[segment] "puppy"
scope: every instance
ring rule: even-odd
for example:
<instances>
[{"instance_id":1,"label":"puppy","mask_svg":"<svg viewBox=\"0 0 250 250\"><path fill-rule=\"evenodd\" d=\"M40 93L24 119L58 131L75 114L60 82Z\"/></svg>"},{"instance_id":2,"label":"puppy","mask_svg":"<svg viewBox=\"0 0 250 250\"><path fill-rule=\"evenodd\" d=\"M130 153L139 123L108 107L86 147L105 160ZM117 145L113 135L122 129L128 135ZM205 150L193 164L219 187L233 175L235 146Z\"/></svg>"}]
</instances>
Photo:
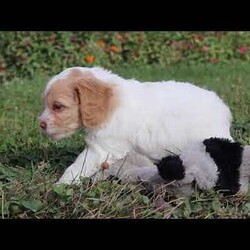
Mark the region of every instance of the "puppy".
<instances>
[{"instance_id":1,"label":"puppy","mask_svg":"<svg viewBox=\"0 0 250 250\"><path fill-rule=\"evenodd\" d=\"M188 83L172 81L152 82L141 82L134 80L127 80L102 68L73 67L65 70L51 79L47 84L42 96L44 104L44 109L39 119L41 128L53 139L58 140L69 136L82 127L86 130L85 139L87 146L72 165L68 167L58 183L78 183L81 177L98 176L101 168L105 162L105 173L118 172L123 178L137 179L140 174L155 169L154 161L166 156L167 150L177 153L190 143L214 136L231 139L230 132L230 126L232 117L229 109L225 104L214 92L203 89Z\"/></svg>"},{"instance_id":2,"label":"puppy","mask_svg":"<svg viewBox=\"0 0 250 250\"><path fill-rule=\"evenodd\" d=\"M198 143L193 143L184 148L182 152L178 155L167 156L161 159L156 165L160 176L168 183L172 182L171 185L177 187L175 189L182 188L181 192L185 189L192 193L195 189L192 189L192 184L196 183L198 188L202 190L213 189L218 190L226 195L245 194L248 192L248 188L250 175L250 145L244 146L242 144L225 139L219 138L210 138Z\"/></svg>"}]
</instances>

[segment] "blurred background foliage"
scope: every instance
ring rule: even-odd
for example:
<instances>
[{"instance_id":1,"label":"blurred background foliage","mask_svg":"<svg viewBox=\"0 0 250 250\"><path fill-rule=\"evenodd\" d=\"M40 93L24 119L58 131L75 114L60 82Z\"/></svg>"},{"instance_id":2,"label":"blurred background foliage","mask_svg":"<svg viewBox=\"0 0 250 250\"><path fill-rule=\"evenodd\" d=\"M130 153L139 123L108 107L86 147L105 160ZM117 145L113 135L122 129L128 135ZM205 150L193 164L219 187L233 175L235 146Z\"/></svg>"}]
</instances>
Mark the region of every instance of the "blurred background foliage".
<instances>
[{"instance_id":1,"label":"blurred background foliage","mask_svg":"<svg viewBox=\"0 0 250 250\"><path fill-rule=\"evenodd\" d=\"M17 77L26 77L31 78L39 73L51 76L68 67L77 66L99 66L110 68L114 65L136 64L158 64L162 66L166 66L181 63L193 64L208 63L212 64L223 63L229 63L233 60L250 60L250 32L160 32L57 32L0 32L0 78L1 82Z\"/></svg>"}]
</instances>

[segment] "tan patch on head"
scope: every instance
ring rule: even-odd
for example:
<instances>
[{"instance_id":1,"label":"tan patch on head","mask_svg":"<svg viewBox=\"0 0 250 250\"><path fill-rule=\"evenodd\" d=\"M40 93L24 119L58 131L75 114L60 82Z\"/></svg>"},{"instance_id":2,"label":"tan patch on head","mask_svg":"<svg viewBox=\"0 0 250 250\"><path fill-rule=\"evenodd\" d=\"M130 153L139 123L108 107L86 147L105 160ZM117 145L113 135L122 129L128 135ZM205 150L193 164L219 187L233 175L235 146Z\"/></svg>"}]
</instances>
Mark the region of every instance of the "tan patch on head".
<instances>
[{"instance_id":1,"label":"tan patch on head","mask_svg":"<svg viewBox=\"0 0 250 250\"><path fill-rule=\"evenodd\" d=\"M88 72L84 73L80 70L78 69L73 69L69 71L71 72L64 78L71 80L72 81L78 80L77 79L81 78L86 74L88 74L86 73Z\"/></svg>"},{"instance_id":2,"label":"tan patch on head","mask_svg":"<svg viewBox=\"0 0 250 250\"><path fill-rule=\"evenodd\" d=\"M90 72L83 72L78 69L72 69L70 73L64 77L54 82L51 86L48 92L45 97L47 105L51 108L56 100L61 103L66 107L70 107L77 104L78 112L71 112L71 115L67 114L67 116L62 113L58 115L55 114L56 118L54 121L55 126L61 126L62 123L70 123L70 120L77 121L81 122L84 127L89 128L93 128L98 126L106 122L118 104L117 99L115 92L115 86L105 83L98 79Z\"/></svg>"},{"instance_id":3,"label":"tan patch on head","mask_svg":"<svg viewBox=\"0 0 250 250\"><path fill-rule=\"evenodd\" d=\"M87 73L79 80L75 84L77 92L79 96L80 104L80 109L82 118L83 126L87 128L93 128L102 124L106 122L112 113L118 105L118 99L115 93L115 86L107 84L98 79L92 74L89 72Z\"/></svg>"},{"instance_id":4,"label":"tan patch on head","mask_svg":"<svg viewBox=\"0 0 250 250\"><path fill-rule=\"evenodd\" d=\"M50 104L54 101L60 101L64 103L68 103L70 105L72 102L75 103L75 101L79 101L77 97L76 93L74 90L74 84L83 77L83 73L78 69L72 69L69 74L65 76L65 77L55 81L51 86L45 97L48 104Z\"/></svg>"},{"instance_id":5,"label":"tan patch on head","mask_svg":"<svg viewBox=\"0 0 250 250\"><path fill-rule=\"evenodd\" d=\"M77 94L74 90L72 82L65 78L57 80L52 84L47 92L44 97L45 98L45 102L50 111L50 115L51 125L57 133L68 133L73 132L77 129L81 127L82 124L79 109L79 100ZM61 110L54 110L55 105L62 105Z\"/></svg>"}]
</instances>

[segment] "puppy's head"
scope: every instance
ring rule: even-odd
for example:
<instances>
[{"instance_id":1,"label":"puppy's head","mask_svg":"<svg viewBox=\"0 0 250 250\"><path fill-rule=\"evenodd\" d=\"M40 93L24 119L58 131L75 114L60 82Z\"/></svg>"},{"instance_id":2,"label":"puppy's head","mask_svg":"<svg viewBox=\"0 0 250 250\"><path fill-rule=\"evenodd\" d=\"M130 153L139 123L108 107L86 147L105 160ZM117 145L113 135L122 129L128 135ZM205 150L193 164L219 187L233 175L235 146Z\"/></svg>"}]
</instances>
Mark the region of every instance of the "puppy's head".
<instances>
[{"instance_id":1,"label":"puppy's head","mask_svg":"<svg viewBox=\"0 0 250 250\"><path fill-rule=\"evenodd\" d=\"M116 96L114 92L114 85L106 83L98 79L88 70L84 71L74 68L67 70L56 76L48 83L42 95L44 106L44 110L39 118L40 126L52 139L61 139L69 136L72 134L82 126L89 129L95 128L105 123L116 106Z\"/></svg>"}]
</instances>

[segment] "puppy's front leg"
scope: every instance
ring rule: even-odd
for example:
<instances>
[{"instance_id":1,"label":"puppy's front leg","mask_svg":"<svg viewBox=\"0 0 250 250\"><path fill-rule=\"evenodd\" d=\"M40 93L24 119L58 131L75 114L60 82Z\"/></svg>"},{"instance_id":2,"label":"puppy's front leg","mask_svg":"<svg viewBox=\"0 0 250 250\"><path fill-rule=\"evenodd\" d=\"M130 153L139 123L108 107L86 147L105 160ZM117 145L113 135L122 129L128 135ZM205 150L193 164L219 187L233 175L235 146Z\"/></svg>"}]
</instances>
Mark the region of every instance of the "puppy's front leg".
<instances>
[{"instance_id":1,"label":"puppy's front leg","mask_svg":"<svg viewBox=\"0 0 250 250\"><path fill-rule=\"evenodd\" d=\"M58 184L64 183L66 184L70 184L74 183L75 184L79 183L80 177L90 177L96 173L100 170L100 166L103 161L105 161L105 157L109 154L99 150L95 149L97 148L89 147L91 148L86 148L77 158L74 163L67 168L62 176L57 183Z\"/></svg>"},{"instance_id":2,"label":"puppy's front leg","mask_svg":"<svg viewBox=\"0 0 250 250\"><path fill-rule=\"evenodd\" d=\"M64 183L66 184L70 184L74 183L75 184L79 183L80 179L80 177L90 177L94 176L94 178L97 178L101 176L100 174L101 170L101 166L103 162L107 161L108 165L110 165L117 161L120 158L118 158L104 150L100 147L98 146L94 146L96 147L91 146L91 147L86 148L77 158L74 163L67 168L62 176L57 183L58 184Z\"/></svg>"}]
</instances>

